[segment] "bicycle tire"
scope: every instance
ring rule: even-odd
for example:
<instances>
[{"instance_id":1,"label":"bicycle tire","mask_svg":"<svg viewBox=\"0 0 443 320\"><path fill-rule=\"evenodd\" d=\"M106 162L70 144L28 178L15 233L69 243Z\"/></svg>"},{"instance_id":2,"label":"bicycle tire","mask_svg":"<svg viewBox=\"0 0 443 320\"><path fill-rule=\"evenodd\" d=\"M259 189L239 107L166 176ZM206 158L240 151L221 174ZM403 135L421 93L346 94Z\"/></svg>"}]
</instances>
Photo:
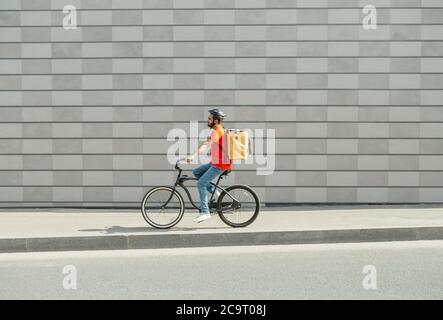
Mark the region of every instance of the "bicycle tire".
<instances>
[{"instance_id":1,"label":"bicycle tire","mask_svg":"<svg viewBox=\"0 0 443 320\"><path fill-rule=\"evenodd\" d=\"M183 198L179 192L170 187L164 186L158 186L160 187L155 187L151 189L147 192L143 198L141 205L142 216L147 223L153 227L160 229L168 229L174 226L179 223L182 218L184 214L185 207ZM162 224L158 223L152 219L153 218L148 216L153 213L146 211L146 203L150 196L152 196L155 192L159 192L161 191L168 191L170 196L171 191L177 197L180 207L176 218L171 222L166 224Z\"/></svg>"},{"instance_id":2,"label":"bicycle tire","mask_svg":"<svg viewBox=\"0 0 443 320\"><path fill-rule=\"evenodd\" d=\"M254 199L255 207L254 211L251 217L247 221L240 223L235 223L231 221L228 217L232 214L225 211L224 213L222 206L223 200L227 194L224 190L219 197L217 203L217 210L221 220L226 224L232 227L238 228L239 227L245 227L249 225L254 222L258 215L260 210L260 200L258 196L254 190L248 186L244 185L234 185L227 188L226 189L227 192L237 189L241 189L244 191L249 192L253 199ZM233 201L231 200L225 202L225 204Z\"/></svg>"}]
</instances>

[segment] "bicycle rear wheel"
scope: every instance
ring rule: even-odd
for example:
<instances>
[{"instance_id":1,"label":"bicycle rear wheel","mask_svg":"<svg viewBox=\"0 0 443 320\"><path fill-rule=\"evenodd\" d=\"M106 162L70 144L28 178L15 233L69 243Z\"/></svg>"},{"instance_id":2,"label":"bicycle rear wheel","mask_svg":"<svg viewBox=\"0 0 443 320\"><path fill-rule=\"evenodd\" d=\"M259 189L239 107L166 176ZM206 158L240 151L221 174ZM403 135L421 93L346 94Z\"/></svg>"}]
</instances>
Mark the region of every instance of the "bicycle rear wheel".
<instances>
[{"instance_id":1,"label":"bicycle rear wheel","mask_svg":"<svg viewBox=\"0 0 443 320\"><path fill-rule=\"evenodd\" d=\"M244 185L235 185L225 188L227 192L223 191L221 195L219 196L217 204L217 210L222 221L232 227L245 227L252 223L257 218L260 208L260 201L257 194L249 187Z\"/></svg>"},{"instance_id":2,"label":"bicycle rear wheel","mask_svg":"<svg viewBox=\"0 0 443 320\"><path fill-rule=\"evenodd\" d=\"M163 229L171 228L179 222L183 216L184 212L184 201L179 192L170 187L155 187L147 192L142 201L141 209L143 217L147 223L156 228Z\"/></svg>"}]
</instances>

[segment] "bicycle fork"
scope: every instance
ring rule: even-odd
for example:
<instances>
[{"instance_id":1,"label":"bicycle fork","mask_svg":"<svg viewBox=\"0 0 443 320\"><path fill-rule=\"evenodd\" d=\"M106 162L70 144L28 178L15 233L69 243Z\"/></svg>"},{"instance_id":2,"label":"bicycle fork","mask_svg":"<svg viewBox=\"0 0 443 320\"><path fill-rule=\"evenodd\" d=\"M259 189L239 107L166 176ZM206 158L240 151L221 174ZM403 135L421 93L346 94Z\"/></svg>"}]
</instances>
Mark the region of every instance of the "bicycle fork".
<instances>
[{"instance_id":1,"label":"bicycle fork","mask_svg":"<svg viewBox=\"0 0 443 320\"><path fill-rule=\"evenodd\" d=\"M176 191L176 186L174 186L173 191L172 189L171 195L170 195L168 200L166 202L161 208L163 210L165 209L168 204L171 200L175 191Z\"/></svg>"}]
</instances>

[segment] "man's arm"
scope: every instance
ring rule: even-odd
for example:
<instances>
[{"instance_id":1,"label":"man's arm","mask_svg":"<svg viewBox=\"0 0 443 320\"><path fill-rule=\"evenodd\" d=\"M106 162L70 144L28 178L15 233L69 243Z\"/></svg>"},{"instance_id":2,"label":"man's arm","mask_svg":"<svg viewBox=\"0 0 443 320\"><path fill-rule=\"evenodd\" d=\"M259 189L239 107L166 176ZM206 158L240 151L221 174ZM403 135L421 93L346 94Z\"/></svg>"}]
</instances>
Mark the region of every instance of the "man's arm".
<instances>
[{"instance_id":1,"label":"man's arm","mask_svg":"<svg viewBox=\"0 0 443 320\"><path fill-rule=\"evenodd\" d=\"M185 158L188 163L191 162L197 156L205 153L209 147L211 142L210 139L210 137L208 137L207 141L206 141L199 147L197 151Z\"/></svg>"}]
</instances>

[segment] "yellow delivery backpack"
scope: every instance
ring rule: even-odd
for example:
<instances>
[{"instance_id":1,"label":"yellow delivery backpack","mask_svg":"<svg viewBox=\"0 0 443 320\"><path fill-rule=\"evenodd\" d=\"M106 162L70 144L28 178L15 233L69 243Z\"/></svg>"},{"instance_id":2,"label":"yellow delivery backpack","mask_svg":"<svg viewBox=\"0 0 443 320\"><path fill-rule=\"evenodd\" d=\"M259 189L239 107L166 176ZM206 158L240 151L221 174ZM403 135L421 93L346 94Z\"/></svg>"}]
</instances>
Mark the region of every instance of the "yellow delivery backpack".
<instances>
[{"instance_id":1,"label":"yellow delivery backpack","mask_svg":"<svg viewBox=\"0 0 443 320\"><path fill-rule=\"evenodd\" d=\"M247 132L240 129L228 129L227 136L229 160L246 160L248 156L249 152L249 138Z\"/></svg>"}]
</instances>

